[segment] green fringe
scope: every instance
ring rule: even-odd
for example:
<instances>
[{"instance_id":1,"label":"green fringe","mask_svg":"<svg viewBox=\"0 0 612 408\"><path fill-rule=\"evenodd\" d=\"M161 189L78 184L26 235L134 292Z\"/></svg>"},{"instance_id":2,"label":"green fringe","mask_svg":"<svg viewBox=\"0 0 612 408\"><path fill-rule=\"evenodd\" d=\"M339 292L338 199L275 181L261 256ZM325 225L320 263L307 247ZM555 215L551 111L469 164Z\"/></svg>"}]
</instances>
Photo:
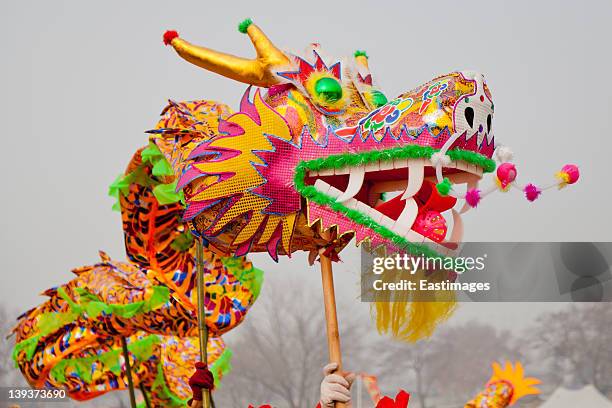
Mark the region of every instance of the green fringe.
<instances>
[{"instance_id":1,"label":"green fringe","mask_svg":"<svg viewBox=\"0 0 612 408\"><path fill-rule=\"evenodd\" d=\"M141 158L144 163L148 162L153 163L163 157L163 153L161 152L156 144L152 142L150 142L148 146L144 149L141 152Z\"/></svg>"},{"instance_id":2,"label":"green fringe","mask_svg":"<svg viewBox=\"0 0 612 408\"><path fill-rule=\"evenodd\" d=\"M174 174L173 170L170 164L166 159L162 157L163 158L157 161L156 161L152 169L152 174L157 177L166 176L170 176L174 175Z\"/></svg>"},{"instance_id":3,"label":"green fringe","mask_svg":"<svg viewBox=\"0 0 612 408\"><path fill-rule=\"evenodd\" d=\"M183 400L171 392L165 380L163 373L162 365L158 363L157 370L157 374L155 379L152 385L152 390L157 390L157 396L165 400L165 407L183 407L187 405L188 400Z\"/></svg>"},{"instance_id":4,"label":"green fringe","mask_svg":"<svg viewBox=\"0 0 612 408\"><path fill-rule=\"evenodd\" d=\"M116 199L112 207L113 211L121 211L120 202L120 195L126 196L129 192L129 187L133 183L146 187L153 187L153 192L160 205L165 205L180 202L185 203L184 196L182 191L176 192L177 181L170 183L164 184L150 176L146 170L149 165L152 169L151 174L156 178L175 175L172 167L163 154L155 144L151 142L146 148L141 151L142 165L138 167L128 174L118 176L109 187L108 191L108 195Z\"/></svg>"},{"instance_id":5,"label":"green fringe","mask_svg":"<svg viewBox=\"0 0 612 408\"><path fill-rule=\"evenodd\" d=\"M223 265L227 268L230 273L234 276L246 287L253 293L254 297L253 302L257 299L261 291L261 288L263 284L264 272L260 269L253 266L248 269L243 268L243 263L240 257L223 257L222 260Z\"/></svg>"},{"instance_id":6,"label":"green fringe","mask_svg":"<svg viewBox=\"0 0 612 408\"><path fill-rule=\"evenodd\" d=\"M246 19L240 22L238 26L238 31L241 33L246 34L249 26L252 24L253 24L253 22L251 18L246 18Z\"/></svg>"},{"instance_id":7,"label":"green fringe","mask_svg":"<svg viewBox=\"0 0 612 408\"><path fill-rule=\"evenodd\" d=\"M355 58L361 56L365 57L367 59L369 58L365 50L356 50L354 54L354 56Z\"/></svg>"},{"instance_id":8,"label":"green fringe","mask_svg":"<svg viewBox=\"0 0 612 408\"><path fill-rule=\"evenodd\" d=\"M16 344L12 355L16 367L18 353L25 349L27 361L31 360L37 347L39 340L54 332L65 325L75 322L85 312L89 318L95 318L103 312L125 318L130 318L138 314L147 313L158 308L169 301L170 297L169 290L166 286L153 286L151 296L147 299L137 302L125 304L107 304L94 295L82 288L76 288L75 290L79 296L79 303L77 303L70 298L63 287L58 287L57 294L69 304L69 310L65 312L51 312L41 314L38 318L37 324L38 334L22 341Z\"/></svg>"},{"instance_id":9,"label":"green fringe","mask_svg":"<svg viewBox=\"0 0 612 408\"><path fill-rule=\"evenodd\" d=\"M179 202L185 203L184 195L182 190L176 192L177 181L175 180L174 182L167 184L159 184L153 188L153 192L156 198L160 205L164 205L171 204Z\"/></svg>"},{"instance_id":10,"label":"green fringe","mask_svg":"<svg viewBox=\"0 0 612 408\"><path fill-rule=\"evenodd\" d=\"M182 233L175 238L170 245L172 249L177 251L182 252L186 251L190 249L193 243L194 239L192 233L188 231Z\"/></svg>"},{"instance_id":11,"label":"green fringe","mask_svg":"<svg viewBox=\"0 0 612 408\"><path fill-rule=\"evenodd\" d=\"M89 317L94 318L98 317L102 312L115 315L124 318L131 318L138 314L147 313L158 308L170 300L169 288L165 286L152 286L153 292L149 298L141 301L124 304L107 304L101 300L95 295L82 288L75 288L80 297L81 303L74 307L85 311ZM58 291L63 291L63 288L59 288Z\"/></svg>"},{"instance_id":12,"label":"green fringe","mask_svg":"<svg viewBox=\"0 0 612 408\"><path fill-rule=\"evenodd\" d=\"M17 357L20 352L25 349L26 351L26 358L29 362L32 359L38 344L40 337L39 335L35 335L20 342L16 344L13 350L12 355L13 360L15 368L18 368Z\"/></svg>"},{"instance_id":13,"label":"green fringe","mask_svg":"<svg viewBox=\"0 0 612 408\"><path fill-rule=\"evenodd\" d=\"M210 371L213 373L215 389L220 386L220 378L218 378L218 371L221 371L221 376L225 376L232 370L231 361L233 354L232 350L226 347L219 358L210 366Z\"/></svg>"},{"instance_id":14,"label":"green fringe","mask_svg":"<svg viewBox=\"0 0 612 408\"><path fill-rule=\"evenodd\" d=\"M65 370L74 370L83 381L90 385L92 378L92 367L94 363L98 362L106 369L117 375L121 375L121 362L122 350L117 349L97 355L86 357L60 360L50 371L50 377L57 382L62 383L66 381ZM161 342L159 336L155 335L149 335L141 339L135 341L128 344L128 349L133 355L135 360L140 361L145 361L149 359L153 356L153 347Z\"/></svg>"}]
</instances>

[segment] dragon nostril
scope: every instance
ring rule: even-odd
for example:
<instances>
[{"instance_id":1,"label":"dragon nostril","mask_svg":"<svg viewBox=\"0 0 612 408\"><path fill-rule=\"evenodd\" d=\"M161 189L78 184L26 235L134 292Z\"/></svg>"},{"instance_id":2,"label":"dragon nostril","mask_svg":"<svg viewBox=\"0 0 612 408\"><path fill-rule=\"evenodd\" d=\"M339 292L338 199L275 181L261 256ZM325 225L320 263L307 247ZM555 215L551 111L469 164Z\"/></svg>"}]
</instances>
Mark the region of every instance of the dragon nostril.
<instances>
[{"instance_id":1,"label":"dragon nostril","mask_svg":"<svg viewBox=\"0 0 612 408\"><path fill-rule=\"evenodd\" d=\"M491 114L490 113L487 117L487 133L489 133L491 132L492 120Z\"/></svg>"},{"instance_id":2,"label":"dragon nostril","mask_svg":"<svg viewBox=\"0 0 612 408\"><path fill-rule=\"evenodd\" d=\"M472 107L467 107L464 112L465 118L466 119L468 124L470 127L471 128L473 127L474 115L474 111Z\"/></svg>"}]
</instances>

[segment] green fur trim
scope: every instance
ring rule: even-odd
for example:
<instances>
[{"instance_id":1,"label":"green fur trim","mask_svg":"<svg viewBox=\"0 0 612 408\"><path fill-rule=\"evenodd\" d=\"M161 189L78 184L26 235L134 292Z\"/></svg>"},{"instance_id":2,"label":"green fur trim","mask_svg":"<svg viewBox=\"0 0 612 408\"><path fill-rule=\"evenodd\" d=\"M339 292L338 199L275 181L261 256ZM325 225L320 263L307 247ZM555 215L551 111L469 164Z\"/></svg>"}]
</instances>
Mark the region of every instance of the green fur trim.
<instances>
[{"instance_id":1,"label":"green fur trim","mask_svg":"<svg viewBox=\"0 0 612 408\"><path fill-rule=\"evenodd\" d=\"M369 58L365 50L356 50L354 54L354 58L362 56L366 58L367 59Z\"/></svg>"},{"instance_id":2,"label":"green fur trim","mask_svg":"<svg viewBox=\"0 0 612 408\"><path fill-rule=\"evenodd\" d=\"M464 161L475 165L483 169L483 173L489 173L493 172L496 168L496 164L494 160L488 158L478 153L463 150L459 149L452 149L454 150L447 151L447 155L454 161Z\"/></svg>"},{"instance_id":3,"label":"green fur trim","mask_svg":"<svg viewBox=\"0 0 612 408\"><path fill-rule=\"evenodd\" d=\"M407 146L399 147L381 150L375 150L359 153L347 153L329 156L316 159L306 162L306 170L320 170L332 168L341 168L347 166L358 166L367 164L376 161L389 161L395 159L424 158L431 158L432 155L439 150L426 146L409 145ZM454 161L463 161L482 167L484 172L490 172L494 171L496 166L494 161L474 152L454 149L446 153Z\"/></svg>"},{"instance_id":4,"label":"green fur trim","mask_svg":"<svg viewBox=\"0 0 612 408\"><path fill-rule=\"evenodd\" d=\"M422 158L429 158L439 150L426 146L409 145L390 149L369 151L361 153L348 153L319 158L309 161L303 161L298 164L295 170L294 182L296 190L304 197L342 214L358 224L366 226L395 245L414 255L421 255L432 258L438 258L443 256L425 244L411 242L387 228L379 224L367 215L348 207L338 202L332 197L318 191L312 186L306 186L304 182L307 171L318 171L331 168L353 167L367 164L376 161L387 161L395 159ZM479 166L486 172L494 171L496 162L477 153L455 149L446 153L454 160L462 160Z\"/></svg>"},{"instance_id":5,"label":"green fur trim","mask_svg":"<svg viewBox=\"0 0 612 408\"><path fill-rule=\"evenodd\" d=\"M253 24L253 22L251 18L246 18L246 19L240 22L238 26L238 31L241 33L246 34L249 26L252 24Z\"/></svg>"},{"instance_id":6,"label":"green fur trim","mask_svg":"<svg viewBox=\"0 0 612 408\"><path fill-rule=\"evenodd\" d=\"M219 357L215 362L211 364L209 368L213 375L215 388L217 388L220 386L220 382L219 373L223 376L227 375L232 369L231 362L232 357L233 353L227 346Z\"/></svg>"}]
</instances>

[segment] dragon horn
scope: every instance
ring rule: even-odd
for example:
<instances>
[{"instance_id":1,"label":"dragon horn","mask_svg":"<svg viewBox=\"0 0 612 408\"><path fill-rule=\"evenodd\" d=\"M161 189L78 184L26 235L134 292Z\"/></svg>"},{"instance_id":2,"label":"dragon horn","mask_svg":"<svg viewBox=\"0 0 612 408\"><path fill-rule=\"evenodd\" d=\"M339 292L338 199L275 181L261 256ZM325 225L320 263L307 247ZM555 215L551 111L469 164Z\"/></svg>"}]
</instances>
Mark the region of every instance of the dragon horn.
<instances>
[{"instance_id":1,"label":"dragon horn","mask_svg":"<svg viewBox=\"0 0 612 408\"><path fill-rule=\"evenodd\" d=\"M167 31L164 35L164 43L173 47L179 56L197 66L224 76L247 84L264 87L269 87L280 82L272 72L273 67L285 66L290 65L290 59L270 41L260 28L248 19L239 24L239 31L248 35L256 51L256 58L252 59L243 58L220 52L207 48L193 45L179 37L175 31Z\"/></svg>"}]
</instances>

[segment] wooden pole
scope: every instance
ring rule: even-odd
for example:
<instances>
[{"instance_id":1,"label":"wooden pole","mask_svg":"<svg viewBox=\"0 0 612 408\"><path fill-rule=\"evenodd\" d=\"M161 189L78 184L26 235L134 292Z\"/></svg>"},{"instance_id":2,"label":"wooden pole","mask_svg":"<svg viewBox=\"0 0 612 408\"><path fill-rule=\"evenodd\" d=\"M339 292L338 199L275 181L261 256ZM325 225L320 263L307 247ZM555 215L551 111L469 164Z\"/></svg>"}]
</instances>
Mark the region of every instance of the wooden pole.
<instances>
[{"instance_id":1,"label":"wooden pole","mask_svg":"<svg viewBox=\"0 0 612 408\"><path fill-rule=\"evenodd\" d=\"M200 350L200 361L208 365L207 356L208 331L205 320L206 313L205 306L204 260L204 253L202 239L196 239L196 252L197 294L198 298L197 302L198 326ZM204 388L203 393L203 408L211 408L211 399L210 390Z\"/></svg>"},{"instance_id":2,"label":"wooden pole","mask_svg":"<svg viewBox=\"0 0 612 408\"><path fill-rule=\"evenodd\" d=\"M127 344L125 339L122 335L121 340L122 346L125 363L127 380L128 380L129 393L131 408L136 408L136 403L134 386L131 371L131 367L130 365Z\"/></svg>"},{"instance_id":3,"label":"wooden pole","mask_svg":"<svg viewBox=\"0 0 612 408\"><path fill-rule=\"evenodd\" d=\"M146 408L151 408L150 402L145 388L144 387L144 386L142 382L139 384L139 388L142 394L145 404Z\"/></svg>"},{"instance_id":4,"label":"wooden pole","mask_svg":"<svg viewBox=\"0 0 612 408\"><path fill-rule=\"evenodd\" d=\"M326 323L328 348L330 362L334 362L338 364L337 372L342 374L342 363L339 332L338 326L332 268L332 262L330 258L320 253L321 272ZM335 405L336 408L345 408L346 404L338 402Z\"/></svg>"}]
</instances>

